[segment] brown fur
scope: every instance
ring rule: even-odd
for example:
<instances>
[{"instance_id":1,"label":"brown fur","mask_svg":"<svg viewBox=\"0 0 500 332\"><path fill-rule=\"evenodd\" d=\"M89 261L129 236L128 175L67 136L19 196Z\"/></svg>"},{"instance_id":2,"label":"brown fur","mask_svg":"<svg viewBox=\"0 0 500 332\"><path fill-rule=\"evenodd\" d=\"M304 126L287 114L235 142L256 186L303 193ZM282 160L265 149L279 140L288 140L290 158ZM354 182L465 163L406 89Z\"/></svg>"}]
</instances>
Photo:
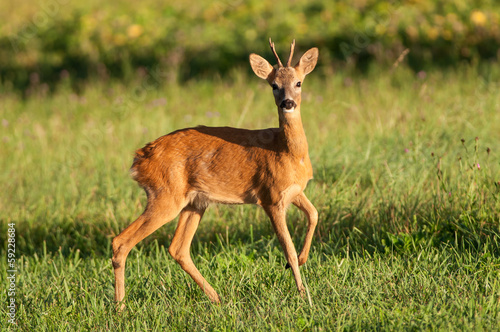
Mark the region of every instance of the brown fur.
<instances>
[{"instance_id":1,"label":"brown fur","mask_svg":"<svg viewBox=\"0 0 500 332\"><path fill-rule=\"evenodd\" d=\"M302 192L312 177L312 166L309 158L307 142L300 117L301 89L296 86L315 66L318 49L311 49L301 59L296 67L273 68L266 60L254 54L250 56L251 64L256 74L275 86L274 92L280 123L279 128L250 130L227 127L201 127L182 129L161 137L137 150L131 170L131 175L146 192L148 197L147 207L142 215L113 240L113 265L115 272L115 301L121 301L124 297L124 271L126 257L133 246L160 227L180 214L179 221L169 252L206 293L213 302L220 302L219 296L193 265L189 252L189 247L200 220L210 203L237 204L256 204L262 206L270 218L284 251L289 265L292 269L298 289L302 292L303 287L298 266L304 264L307 258L318 213ZM308 216L309 224L304 247L299 257L296 253L285 220L286 209L292 202ZM293 100L297 107L285 113L279 106L284 99Z\"/></svg>"},{"instance_id":2,"label":"brown fur","mask_svg":"<svg viewBox=\"0 0 500 332\"><path fill-rule=\"evenodd\" d=\"M194 205L206 207L207 203L243 204L248 203L261 205L270 204L277 199L279 193L294 184L298 184L303 190L308 180L312 178L312 167L306 150L296 155L291 154L283 133L278 129L249 130L226 127L199 127L180 130L161 137L137 151L131 170L132 177L149 193L157 192L163 186L166 191L175 181L182 185L183 198ZM198 198L207 199L205 203L197 202Z\"/></svg>"}]
</instances>

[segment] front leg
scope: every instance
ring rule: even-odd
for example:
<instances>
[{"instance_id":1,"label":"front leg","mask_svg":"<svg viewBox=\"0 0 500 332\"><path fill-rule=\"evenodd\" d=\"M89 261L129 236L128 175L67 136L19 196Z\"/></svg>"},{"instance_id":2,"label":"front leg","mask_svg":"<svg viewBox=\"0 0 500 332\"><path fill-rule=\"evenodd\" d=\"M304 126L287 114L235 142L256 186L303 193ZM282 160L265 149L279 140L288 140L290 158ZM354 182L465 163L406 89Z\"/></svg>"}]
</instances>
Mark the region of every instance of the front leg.
<instances>
[{"instance_id":1,"label":"front leg","mask_svg":"<svg viewBox=\"0 0 500 332\"><path fill-rule=\"evenodd\" d=\"M301 252L298 258L298 262L299 266L305 264L308 258L310 248L315 229L318 222L318 213L316 209L308 199L302 191L292 202L296 206L302 211L304 212L308 220L308 226L304 244ZM286 268L288 268L291 266L287 263Z\"/></svg>"},{"instance_id":2,"label":"front leg","mask_svg":"<svg viewBox=\"0 0 500 332\"><path fill-rule=\"evenodd\" d=\"M286 222L286 210L279 206L269 206L264 208L270 219L277 236L282 247L287 261L291 268L294 276L297 287L302 296L305 294L305 289L302 283L299 267L298 261L297 254L290 235Z\"/></svg>"}]
</instances>

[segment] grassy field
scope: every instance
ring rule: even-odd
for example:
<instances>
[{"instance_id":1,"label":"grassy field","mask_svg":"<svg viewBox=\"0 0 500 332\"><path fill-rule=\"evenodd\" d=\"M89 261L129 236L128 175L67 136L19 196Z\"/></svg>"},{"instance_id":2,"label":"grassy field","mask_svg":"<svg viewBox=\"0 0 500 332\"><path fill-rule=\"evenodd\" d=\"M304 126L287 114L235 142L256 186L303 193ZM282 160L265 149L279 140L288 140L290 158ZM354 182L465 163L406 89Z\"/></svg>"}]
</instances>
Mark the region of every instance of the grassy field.
<instances>
[{"instance_id":1,"label":"grassy field","mask_svg":"<svg viewBox=\"0 0 500 332\"><path fill-rule=\"evenodd\" d=\"M143 211L146 196L128 176L134 150L159 136L181 127L203 125L260 128L278 125L271 89L256 77L234 74L225 80L151 85L147 76L128 86L112 81L91 83L78 95L62 85L53 95L35 87L26 100L5 91L0 97L0 184L1 243L7 243L7 223L15 223L17 268L16 298L18 327L22 330L347 330L491 330L500 329L500 94L500 70L494 66L483 76L468 68L446 73L421 73L417 76L403 67L358 78L339 73L326 77L312 73L305 83L302 110L315 176L305 191L321 216L309 260L301 269L314 305L298 296L290 270L284 270L285 259L263 210L250 206L213 206L208 209L192 244L193 261L222 297L222 304L215 307L166 252L177 222L166 225L132 251L126 266L127 310L117 315L113 303L113 274L111 264L111 239ZM306 228L306 219L296 208L290 208L288 215L289 228L297 247L301 247ZM1 306L1 328L8 329L6 304ZM6 244L0 248L2 267L7 267ZM7 285L6 272L0 274L1 285ZM7 303L7 293L1 292L1 303Z\"/></svg>"}]
</instances>

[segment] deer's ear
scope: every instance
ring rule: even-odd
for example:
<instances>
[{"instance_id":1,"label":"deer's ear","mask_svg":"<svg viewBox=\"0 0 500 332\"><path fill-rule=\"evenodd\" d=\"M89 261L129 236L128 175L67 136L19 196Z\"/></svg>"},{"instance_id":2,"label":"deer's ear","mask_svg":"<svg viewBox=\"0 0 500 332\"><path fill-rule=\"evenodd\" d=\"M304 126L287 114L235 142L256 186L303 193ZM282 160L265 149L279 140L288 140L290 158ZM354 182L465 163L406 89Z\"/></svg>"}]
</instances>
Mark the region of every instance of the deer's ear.
<instances>
[{"instance_id":1,"label":"deer's ear","mask_svg":"<svg viewBox=\"0 0 500 332\"><path fill-rule=\"evenodd\" d=\"M315 67L316 66L319 53L318 48L315 47L310 49L301 57L299 61L295 67L295 69L300 71L304 76L310 73Z\"/></svg>"},{"instance_id":2,"label":"deer's ear","mask_svg":"<svg viewBox=\"0 0 500 332\"><path fill-rule=\"evenodd\" d=\"M269 62L260 56L256 54L252 53L249 57L250 62L253 72L259 77L267 80L268 78L274 70L274 69L269 63Z\"/></svg>"}]
</instances>

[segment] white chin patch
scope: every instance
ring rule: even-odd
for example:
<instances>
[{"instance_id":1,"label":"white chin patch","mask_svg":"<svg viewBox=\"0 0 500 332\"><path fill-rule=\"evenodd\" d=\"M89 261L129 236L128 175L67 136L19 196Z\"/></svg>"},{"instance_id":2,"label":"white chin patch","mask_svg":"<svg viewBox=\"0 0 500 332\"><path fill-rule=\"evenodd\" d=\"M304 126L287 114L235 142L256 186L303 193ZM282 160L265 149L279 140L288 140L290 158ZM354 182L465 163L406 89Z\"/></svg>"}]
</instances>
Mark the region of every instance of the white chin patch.
<instances>
[{"instance_id":1,"label":"white chin patch","mask_svg":"<svg viewBox=\"0 0 500 332\"><path fill-rule=\"evenodd\" d=\"M283 113L293 113L295 109L295 108L288 109L284 108L282 109L283 111Z\"/></svg>"}]
</instances>

